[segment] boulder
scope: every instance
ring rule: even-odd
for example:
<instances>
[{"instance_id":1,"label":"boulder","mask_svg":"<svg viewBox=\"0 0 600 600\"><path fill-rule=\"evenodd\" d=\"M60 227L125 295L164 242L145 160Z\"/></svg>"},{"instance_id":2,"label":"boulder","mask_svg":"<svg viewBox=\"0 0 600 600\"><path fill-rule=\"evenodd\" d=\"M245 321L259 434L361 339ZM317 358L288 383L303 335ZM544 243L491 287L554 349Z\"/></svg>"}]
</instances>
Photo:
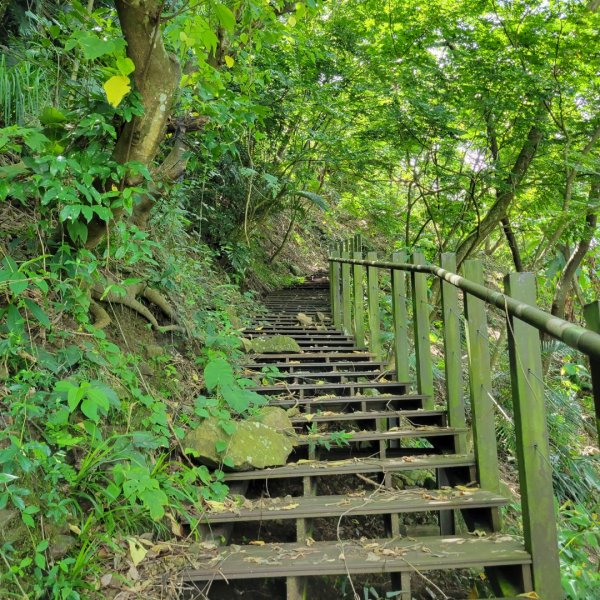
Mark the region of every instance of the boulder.
<instances>
[{"instance_id":1,"label":"boulder","mask_svg":"<svg viewBox=\"0 0 600 600\"><path fill-rule=\"evenodd\" d=\"M259 422L272 428L280 433L284 433L288 435L295 436L295 431L287 411L281 408L274 406L265 406L258 410L249 420Z\"/></svg>"},{"instance_id":2,"label":"boulder","mask_svg":"<svg viewBox=\"0 0 600 600\"><path fill-rule=\"evenodd\" d=\"M299 353L302 351L299 345L292 337L277 335L276 336L266 337L260 337L252 339L243 338L242 341L246 352L261 353Z\"/></svg>"},{"instance_id":3,"label":"boulder","mask_svg":"<svg viewBox=\"0 0 600 600\"><path fill-rule=\"evenodd\" d=\"M307 315L303 313L298 313L296 317L297 320L300 325L305 326L309 326L313 324L313 319Z\"/></svg>"},{"instance_id":4,"label":"boulder","mask_svg":"<svg viewBox=\"0 0 600 600\"><path fill-rule=\"evenodd\" d=\"M187 434L183 441L184 449L191 449L199 462L211 467L218 467L228 458L228 467L234 470L247 470L284 465L293 449L294 438L285 432L281 432L257 420L249 420L238 422L233 434L229 435L222 430L216 418L206 418L201 425ZM221 452L217 452L217 442L226 444L226 448Z\"/></svg>"}]
</instances>

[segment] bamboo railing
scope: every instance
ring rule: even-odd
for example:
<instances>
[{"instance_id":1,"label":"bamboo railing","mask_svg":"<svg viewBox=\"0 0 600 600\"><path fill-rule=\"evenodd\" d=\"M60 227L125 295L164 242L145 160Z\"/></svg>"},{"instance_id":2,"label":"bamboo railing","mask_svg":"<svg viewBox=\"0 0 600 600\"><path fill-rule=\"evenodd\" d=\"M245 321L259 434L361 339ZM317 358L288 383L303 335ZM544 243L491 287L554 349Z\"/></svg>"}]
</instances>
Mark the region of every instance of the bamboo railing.
<instances>
[{"instance_id":1,"label":"bamboo railing","mask_svg":"<svg viewBox=\"0 0 600 600\"><path fill-rule=\"evenodd\" d=\"M408 332L412 327L418 392L429 397L423 408L434 407L434 384L430 337L430 313L427 278L432 275L440 280L445 366L445 393L449 427L465 427L460 322L464 319L468 361L466 370L472 415L473 447L481 488L497 492L500 486L487 314L487 307L491 305L502 312L507 324L514 420L525 546L532 557L532 571L535 590L545 600L562 598L551 462L546 419L540 332L547 334L584 353L590 358L597 427L600 437L600 300L584 307L587 329L554 316L536 307L536 282L533 273L509 273L504 279L504 294L484 286L483 266L479 260L466 260L462 267L462 276L456 273L456 256L450 253L442 254L441 266L427 265L422 254L414 252L409 261L405 252L394 253L389 261L379 260L376 252L363 253L359 235L332 250L329 263L333 325L355 336L358 347L366 346L380 358L382 353L380 311L380 272L387 271L391 277L393 344L397 377L405 381L409 373ZM459 441L459 452L467 453L467 441ZM463 310L459 302L459 290L463 291Z\"/></svg>"}]
</instances>

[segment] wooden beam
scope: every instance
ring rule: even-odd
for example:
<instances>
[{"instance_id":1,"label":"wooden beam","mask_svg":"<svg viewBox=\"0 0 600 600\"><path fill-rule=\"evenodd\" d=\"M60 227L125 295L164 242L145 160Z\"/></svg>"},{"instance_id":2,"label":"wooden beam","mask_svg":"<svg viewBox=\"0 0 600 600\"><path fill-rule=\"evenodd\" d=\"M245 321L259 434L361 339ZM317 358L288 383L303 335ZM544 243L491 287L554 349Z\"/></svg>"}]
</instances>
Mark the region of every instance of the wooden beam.
<instances>
[{"instance_id":1,"label":"wooden beam","mask_svg":"<svg viewBox=\"0 0 600 600\"><path fill-rule=\"evenodd\" d=\"M560 568L552 478L552 468L547 428L540 340L538 330L516 318L509 317L507 321L509 329L509 352L517 453L525 544L527 550L531 553L534 589L543 600L558 600L562 597ZM506 276L504 282L506 293L518 300L534 306L536 302L535 277L534 273L514 273Z\"/></svg>"},{"instance_id":2,"label":"wooden beam","mask_svg":"<svg viewBox=\"0 0 600 600\"><path fill-rule=\"evenodd\" d=\"M411 272L412 294L414 338L416 361L417 384L419 393L427 396L423 408L432 409L435 403L434 398L433 371L429 336L430 332L428 292L427 285L427 275L423 273ZM425 264L425 258L421 253L415 252L412 257L412 264Z\"/></svg>"},{"instance_id":3,"label":"wooden beam","mask_svg":"<svg viewBox=\"0 0 600 600\"><path fill-rule=\"evenodd\" d=\"M365 348L365 335L364 320L365 316L364 295L364 268L360 265L353 265L353 290L354 312L354 334L357 347ZM362 258L362 251L354 251L353 258L358 259Z\"/></svg>"},{"instance_id":4,"label":"wooden beam","mask_svg":"<svg viewBox=\"0 0 600 600\"><path fill-rule=\"evenodd\" d=\"M480 484L483 489L499 492L499 481L494 402L492 394L489 342L485 302L465 292L465 305L469 367L470 398L473 417L473 437ZM479 260L470 260L463 263L464 277L479 284L483 284L483 266Z\"/></svg>"},{"instance_id":5,"label":"wooden beam","mask_svg":"<svg viewBox=\"0 0 600 600\"><path fill-rule=\"evenodd\" d=\"M367 266L367 297L368 311L369 333L369 348L372 353L376 355L377 359L381 359L382 355L382 350L380 332L379 297L379 291L378 268L373 266ZM367 257L368 261L377 261L377 252L368 252Z\"/></svg>"},{"instance_id":6,"label":"wooden beam","mask_svg":"<svg viewBox=\"0 0 600 600\"><path fill-rule=\"evenodd\" d=\"M347 263L342 263L341 284L342 306L342 326L346 334L352 334L352 310L351 290L351 265ZM350 258L351 256L350 252L346 249L341 253L341 258ZM345 242L345 247L348 248L350 244Z\"/></svg>"},{"instance_id":7,"label":"wooden beam","mask_svg":"<svg viewBox=\"0 0 600 600\"><path fill-rule=\"evenodd\" d=\"M341 264L333 261L332 266L330 284L332 289L331 293L332 301L332 316L333 324L336 329L342 329L342 319L341 304L342 304L340 287L341 279ZM340 254L338 250L336 250L331 253L331 258L339 258Z\"/></svg>"},{"instance_id":8,"label":"wooden beam","mask_svg":"<svg viewBox=\"0 0 600 600\"><path fill-rule=\"evenodd\" d=\"M392 290L392 307L394 330L394 347L396 374L398 381L408 381L410 376L409 372L408 341L408 318L406 288L406 272L398 270L391 270ZM404 263L408 260L405 252L397 252L392 255L392 262Z\"/></svg>"},{"instance_id":9,"label":"wooden beam","mask_svg":"<svg viewBox=\"0 0 600 600\"><path fill-rule=\"evenodd\" d=\"M458 289L446 281L442 280L441 290L442 294L442 310L444 341L444 355L446 390L446 397L449 425L453 427L466 427L465 406L464 407L461 350L461 334ZM456 255L452 253L443 253L441 259L441 267L452 272L456 272ZM467 452L466 436L460 436L459 447L455 450L462 455Z\"/></svg>"}]
</instances>

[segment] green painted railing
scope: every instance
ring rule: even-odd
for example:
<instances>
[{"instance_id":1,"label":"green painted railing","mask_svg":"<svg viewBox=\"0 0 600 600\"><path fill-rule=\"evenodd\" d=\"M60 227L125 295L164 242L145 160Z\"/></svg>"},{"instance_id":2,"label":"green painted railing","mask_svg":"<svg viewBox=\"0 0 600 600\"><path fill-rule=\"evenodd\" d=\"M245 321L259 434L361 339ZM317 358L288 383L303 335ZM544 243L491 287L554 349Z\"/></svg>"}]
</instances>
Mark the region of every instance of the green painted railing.
<instances>
[{"instance_id":1,"label":"green painted railing","mask_svg":"<svg viewBox=\"0 0 600 600\"><path fill-rule=\"evenodd\" d=\"M430 334L430 306L428 302L427 277L432 275L440 279L445 360L445 377L448 424L453 427L465 427L460 321L464 318L468 361L467 371L473 426L473 445L481 488L497 492L500 485L494 419L494 404L486 305L492 305L503 313L507 321L514 419L525 545L533 558L532 571L535 592L545 600L562 599L549 442L546 421L540 332L547 334L584 353L590 358L597 425L600 438L600 301L587 305L584 310L588 329L558 318L536 307L536 285L533 273L511 273L504 278L504 294L484 286L482 262L475 260L464 261L462 275L456 274L456 256L444 253L441 267L426 264L422 254L414 253L409 263L404 253L395 253L390 261L381 261L373 251L363 257L360 236L331 253L329 261L333 323L354 335L359 346L364 346L367 338L370 351L382 357L380 312L380 272L388 271L391 279L395 365L398 378L405 379L409 374L408 331L412 327L418 392L429 397L423 407L430 408L435 404ZM459 441L458 452L467 452L466 438ZM462 290L464 310L460 310L458 290ZM368 329L364 330L366 305Z\"/></svg>"}]
</instances>

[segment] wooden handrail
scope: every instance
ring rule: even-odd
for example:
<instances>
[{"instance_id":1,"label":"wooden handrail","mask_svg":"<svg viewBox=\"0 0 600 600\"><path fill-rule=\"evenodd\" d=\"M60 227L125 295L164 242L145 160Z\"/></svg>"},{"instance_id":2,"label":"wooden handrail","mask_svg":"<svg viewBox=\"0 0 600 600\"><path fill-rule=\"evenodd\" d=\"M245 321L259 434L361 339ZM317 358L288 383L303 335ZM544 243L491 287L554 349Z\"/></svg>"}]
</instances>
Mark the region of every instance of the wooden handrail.
<instances>
[{"instance_id":1,"label":"wooden handrail","mask_svg":"<svg viewBox=\"0 0 600 600\"><path fill-rule=\"evenodd\" d=\"M515 317L533 326L537 329L592 357L600 359L600 334L550 314L532 305L521 302L510 296L473 282L457 274L434 265L402 263L336 258L332 257L328 260L333 262L344 263L382 268L386 269L431 274L502 310L508 315Z\"/></svg>"},{"instance_id":2,"label":"wooden handrail","mask_svg":"<svg viewBox=\"0 0 600 600\"><path fill-rule=\"evenodd\" d=\"M544 394L540 331L559 340L590 357L597 424L600 438L600 302L593 303L584 308L588 329L554 316L536 307L535 276L531 273L513 273L504 278L504 294L484 286L482 263L476 260L466 261L463 266L465 277L455 273L456 257L452 253L443 254L442 263L445 268L427 264L419 253L414 253L409 264L406 254L394 254L391 261L378 260L373 251L363 258L360 239L355 238L351 246L337 247L330 258L333 321L338 328L343 324L364 340L364 302L367 306L369 348L377 354L381 354L379 269L387 270L391 275L393 346L398 374L408 372L408 305L412 302L412 324L418 392L426 396L425 407L434 405L433 368L429 337L430 333L429 308L427 298L426 275L438 277L441 282L446 384L447 421L453 426L465 425L465 410L462 394L464 374L468 378L472 416L473 442L480 487L497 492L500 488L487 320L485 306L489 304L502 311L507 323L514 419L525 545L532 556L532 572L535 591L546 600L561 599L557 534L555 522L551 467ZM464 317L468 367L463 374L460 327L461 319L457 288L464 292ZM466 438L457 442L456 452L467 452ZM406 273L410 273L411 294L406 293ZM497 512L493 518L497 530L501 516ZM366 291L363 283L364 269L367 273Z\"/></svg>"}]
</instances>

